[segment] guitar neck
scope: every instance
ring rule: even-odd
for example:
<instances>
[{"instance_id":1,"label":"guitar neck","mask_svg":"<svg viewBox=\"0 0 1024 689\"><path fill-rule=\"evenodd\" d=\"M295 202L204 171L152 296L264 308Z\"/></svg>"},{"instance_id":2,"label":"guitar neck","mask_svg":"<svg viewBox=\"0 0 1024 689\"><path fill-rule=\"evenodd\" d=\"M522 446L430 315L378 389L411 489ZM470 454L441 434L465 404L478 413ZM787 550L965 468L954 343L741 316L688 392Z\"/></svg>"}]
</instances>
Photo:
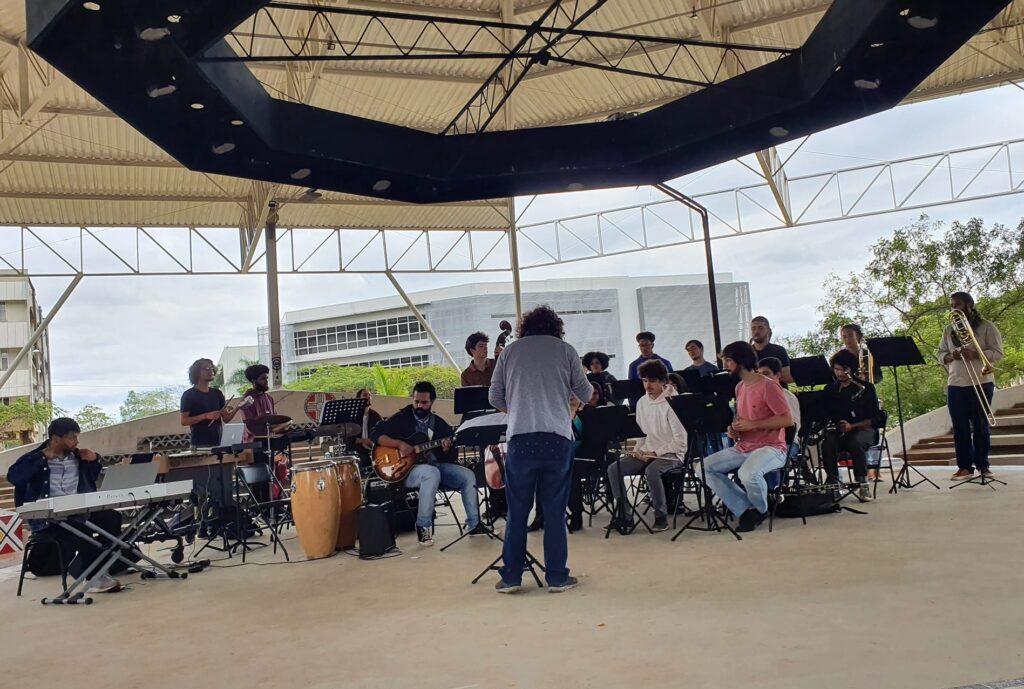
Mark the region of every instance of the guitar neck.
<instances>
[{"instance_id":1,"label":"guitar neck","mask_svg":"<svg viewBox=\"0 0 1024 689\"><path fill-rule=\"evenodd\" d=\"M432 441L414 446L413 449L416 454L420 454L427 451L440 447L444 441L448 439L448 438Z\"/></svg>"}]
</instances>

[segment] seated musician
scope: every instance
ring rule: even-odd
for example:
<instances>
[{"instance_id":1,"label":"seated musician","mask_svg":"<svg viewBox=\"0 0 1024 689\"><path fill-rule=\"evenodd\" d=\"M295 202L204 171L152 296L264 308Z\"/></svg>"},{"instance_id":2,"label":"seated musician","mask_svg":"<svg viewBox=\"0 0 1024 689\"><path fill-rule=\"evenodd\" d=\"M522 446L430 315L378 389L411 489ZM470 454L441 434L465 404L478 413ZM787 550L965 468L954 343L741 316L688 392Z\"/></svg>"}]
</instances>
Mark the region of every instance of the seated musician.
<instances>
[{"instance_id":1,"label":"seated musician","mask_svg":"<svg viewBox=\"0 0 1024 689\"><path fill-rule=\"evenodd\" d=\"M741 379L736 388L736 413L727 433L737 444L713 454L704 460L707 484L739 521L737 531L744 532L753 530L768 517L768 489L764 475L782 468L785 464L786 450L785 429L794 424L789 405L779 384L757 373L757 360L754 348L749 343L736 341L723 348L722 358L725 369ZM740 481L739 486L728 475L735 471Z\"/></svg>"},{"instance_id":2,"label":"seated musician","mask_svg":"<svg viewBox=\"0 0 1024 689\"><path fill-rule=\"evenodd\" d=\"M370 436L376 445L398 449L407 462L417 462L403 483L408 488L418 488L419 503L416 524L418 540L421 546L433 546L432 528L436 493L439 487L459 490L466 513L466 525L471 536L487 534L485 528L480 524L475 476L470 469L450 462L452 446L450 441L444 442L440 451L432 450L421 458L414 457L411 441L418 443L452 438L455 432L446 421L431 411L437 393L432 383L423 381L416 383L413 389L413 402L372 429Z\"/></svg>"},{"instance_id":3,"label":"seated musician","mask_svg":"<svg viewBox=\"0 0 1024 689\"><path fill-rule=\"evenodd\" d=\"M85 493L95 492L101 471L100 456L92 451L78 447L79 424L71 418L56 418L48 425L48 441L19 458L8 470L7 479L15 488L15 506L43 499ZM28 526L35 538L44 534L58 543L65 564L70 563L68 572L77 577L102 554L104 548L95 546L64 529L43 520L28 520ZM29 570L37 576L60 574L58 553L53 547L33 548L28 564ZM89 520L110 534L120 534L122 523L121 513L115 510L92 511L88 516ZM111 592L120 590L119 582L107 574L89 581L89 592ZM111 569L116 572L124 569L125 565L119 561ZM71 520L84 520L84 515L74 515Z\"/></svg>"},{"instance_id":4,"label":"seated musician","mask_svg":"<svg viewBox=\"0 0 1024 689\"><path fill-rule=\"evenodd\" d=\"M604 352L591 351L582 356L582 364L587 373L587 377L590 382L598 384L601 387L602 397L609 400L611 399L611 384L617 380L608 370L610 362L610 357Z\"/></svg>"},{"instance_id":5,"label":"seated musician","mask_svg":"<svg viewBox=\"0 0 1024 689\"><path fill-rule=\"evenodd\" d=\"M758 360L757 365L758 367L757 372L782 386L781 378L781 374L783 367L782 363L777 357L763 357ZM789 406L794 423L792 427L794 438L798 434L800 423L800 408L799 401L795 394L784 387L782 387L784 395Z\"/></svg>"},{"instance_id":6,"label":"seated musician","mask_svg":"<svg viewBox=\"0 0 1024 689\"><path fill-rule=\"evenodd\" d=\"M655 512L654 531L662 531L668 528L666 497L662 474L680 468L686 451L686 431L668 403L668 399L676 394L674 389L669 383L669 372L661 359L652 359L639 365L639 374L647 394L637 402L636 422L646 436L638 441L633 452L610 464L607 471L614 499L621 500L624 491L623 476L643 474L647 477L651 502ZM613 521L612 528L628 527L632 524L619 524L617 515Z\"/></svg>"},{"instance_id":7,"label":"seated musician","mask_svg":"<svg viewBox=\"0 0 1024 689\"><path fill-rule=\"evenodd\" d=\"M356 393L356 398L367 400L367 405L363 417L361 431L356 441L357 448L361 456L365 453L368 454L372 448L373 444L370 433L375 426L382 421L382 417L376 410L372 409L372 395L369 389L363 388Z\"/></svg>"},{"instance_id":8,"label":"seated musician","mask_svg":"<svg viewBox=\"0 0 1024 689\"><path fill-rule=\"evenodd\" d=\"M692 339L686 343L684 348L691 359L692 363L683 370L694 370L698 371L702 377L712 375L718 372L719 368L716 364L706 361L704 357L704 346L700 340Z\"/></svg>"},{"instance_id":9,"label":"seated musician","mask_svg":"<svg viewBox=\"0 0 1024 689\"><path fill-rule=\"evenodd\" d=\"M827 420L832 427L826 432L822 442L821 455L828 483L839 483L838 453L847 452L853 464L854 481L859 483L858 498L862 500L870 500L872 496L870 485L867 481L866 450L877 442L876 426L879 418L879 406L874 386L853 376L858 364L857 356L845 349L834 354L831 361L836 380L825 389L823 403Z\"/></svg>"},{"instance_id":10,"label":"seated musician","mask_svg":"<svg viewBox=\"0 0 1024 689\"><path fill-rule=\"evenodd\" d=\"M633 380L640 379L639 370L639 366L650 360L661 360L664 364L667 371L673 370L671 362L655 353L654 349L655 335L649 331L642 331L636 335L636 341L640 352L640 356L629 364L628 371L628 379Z\"/></svg>"},{"instance_id":11,"label":"seated musician","mask_svg":"<svg viewBox=\"0 0 1024 689\"><path fill-rule=\"evenodd\" d=\"M246 368L244 374L252 387L243 394L243 398L253 398L253 403L241 409L245 427L243 435L243 443L253 443L257 437L266 434L266 428L250 424L251 420L257 417L272 415L276 414L275 401L269 393L269 368L262 364L254 364ZM289 427L290 421L270 427L270 431L273 435L282 433Z\"/></svg>"},{"instance_id":12,"label":"seated musician","mask_svg":"<svg viewBox=\"0 0 1024 689\"><path fill-rule=\"evenodd\" d=\"M237 407L227 406L223 392L216 388L212 388L211 384L217 373L217 368L211 359L197 359L188 370L189 381L193 385L183 393L180 401L181 425L190 427L192 448L202 447L206 448L219 446L223 424L231 421L237 413Z\"/></svg>"}]
</instances>

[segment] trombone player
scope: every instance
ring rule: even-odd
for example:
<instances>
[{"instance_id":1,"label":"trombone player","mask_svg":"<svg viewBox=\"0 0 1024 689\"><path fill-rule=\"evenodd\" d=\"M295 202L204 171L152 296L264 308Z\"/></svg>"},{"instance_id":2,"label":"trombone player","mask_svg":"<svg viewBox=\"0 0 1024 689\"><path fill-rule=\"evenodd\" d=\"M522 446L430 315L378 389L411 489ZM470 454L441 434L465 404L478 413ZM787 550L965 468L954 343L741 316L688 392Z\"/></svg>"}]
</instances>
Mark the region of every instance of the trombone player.
<instances>
[{"instance_id":1,"label":"trombone player","mask_svg":"<svg viewBox=\"0 0 1024 689\"><path fill-rule=\"evenodd\" d=\"M991 407L994 391L993 364L1004 358L1001 334L992 322L981 317L976 309L973 297L965 292L955 292L950 299L950 324L945 328L939 348L939 360L947 369L947 404L952 425L958 471L951 477L955 482L973 478L975 466L983 476L991 477L988 458L990 446L990 426L996 422Z\"/></svg>"}]
</instances>

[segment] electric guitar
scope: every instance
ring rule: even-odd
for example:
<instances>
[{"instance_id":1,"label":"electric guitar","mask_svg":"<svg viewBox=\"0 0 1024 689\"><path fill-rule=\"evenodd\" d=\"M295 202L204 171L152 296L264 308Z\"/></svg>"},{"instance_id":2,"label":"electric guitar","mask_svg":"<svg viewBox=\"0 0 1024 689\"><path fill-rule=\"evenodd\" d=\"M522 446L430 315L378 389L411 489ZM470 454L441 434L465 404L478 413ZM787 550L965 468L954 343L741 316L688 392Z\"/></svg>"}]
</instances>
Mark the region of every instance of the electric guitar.
<instances>
[{"instance_id":1,"label":"electric guitar","mask_svg":"<svg viewBox=\"0 0 1024 689\"><path fill-rule=\"evenodd\" d=\"M450 437L431 441L424 434L418 433L403 440L412 446L413 453L403 457L397 448L393 448L375 445L372 451L372 458L374 471L381 480L388 483L396 483L404 481L415 465L425 461L424 453L436 448L441 447L444 442L454 440Z\"/></svg>"}]
</instances>

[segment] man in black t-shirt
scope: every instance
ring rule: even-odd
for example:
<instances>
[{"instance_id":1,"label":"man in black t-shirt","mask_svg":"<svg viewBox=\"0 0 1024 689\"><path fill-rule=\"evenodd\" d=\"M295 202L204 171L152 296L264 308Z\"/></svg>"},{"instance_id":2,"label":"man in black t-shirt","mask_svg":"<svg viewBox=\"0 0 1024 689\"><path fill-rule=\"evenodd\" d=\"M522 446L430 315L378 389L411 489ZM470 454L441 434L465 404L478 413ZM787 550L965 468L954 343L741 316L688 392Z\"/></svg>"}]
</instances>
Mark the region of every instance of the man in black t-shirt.
<instances>
[{"instance_id":1,"label":"man in black t-shirt","mask_svg":"<svg viewBox=\"0 0 1024 689\"><path fill-rule=\"evenodd\" d=\"M220 443L223 424L232 420L237 412L236 408L226 406L225 397L219 389L211 388L210 384L216 375L216 366L210 359L199 359L189 367L189 379L193 386L182 394L180 405L181 425L190 427L192 447L216 447Z\"/></svg>"},{"instance_id":2,"label":"man in black t-shirt","mask_svg":"<svg viewBox=\"0 0 1024 689\"><path fill-rule=\"evenodd\" d=\"M858 496L862 501L872 499L872 492L866 478L866 449L875 444L879 438L877 428L880 422L880 408L874 386L853 376L858 367L858 358L845 348L833 355L831 362L836 381L828 385L824 392L822 402L826 418L834 425L825 435L821 447L821 457L828 481L833 484L839 482L838 456L840 452L847 452L853 464L854 481L860 484Z\"/></svg>"},{"instance_id":3,"label":"man in black t-shirt","mask_svg":"<svg viewBox=\"0 0 1024 689\"><path fill-rule=\"evenodd\" d=\"M751 320L751 344L758 360L769 357L777 358L781 362L783 367L779 379L784 388L794 382L790 372L790 361L788 353L784 347L770 342L772 334L772 330L768 319L763 316L757 316Z\"/></svg>"}]
</instances>

